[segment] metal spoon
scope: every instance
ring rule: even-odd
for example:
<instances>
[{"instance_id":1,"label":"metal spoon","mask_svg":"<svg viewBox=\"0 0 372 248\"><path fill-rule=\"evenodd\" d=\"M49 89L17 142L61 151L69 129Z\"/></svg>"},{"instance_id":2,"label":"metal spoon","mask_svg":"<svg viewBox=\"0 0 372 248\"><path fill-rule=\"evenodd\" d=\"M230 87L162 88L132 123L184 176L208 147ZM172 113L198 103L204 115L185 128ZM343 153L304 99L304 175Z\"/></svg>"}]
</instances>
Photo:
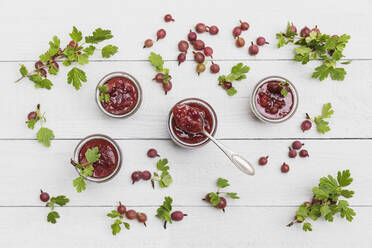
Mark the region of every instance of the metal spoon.
<instances>
[{"instance_id":1,"label":"metal spoon","mask_svg":"<svg viewBox=\"0 0 372 248\"><path fill-rule=\"evenodd\" d=\"M211 140L220 148L231 161L236 167L244 173L249 175L253 175L255 174L255 170L251 163L246 159L242 156L234 152L228 148L218 141L213 137L205 130L204 120L201 116L200 118L202 123L202 131L201 133L208 137Z\"/></svg>"}]
</instances>

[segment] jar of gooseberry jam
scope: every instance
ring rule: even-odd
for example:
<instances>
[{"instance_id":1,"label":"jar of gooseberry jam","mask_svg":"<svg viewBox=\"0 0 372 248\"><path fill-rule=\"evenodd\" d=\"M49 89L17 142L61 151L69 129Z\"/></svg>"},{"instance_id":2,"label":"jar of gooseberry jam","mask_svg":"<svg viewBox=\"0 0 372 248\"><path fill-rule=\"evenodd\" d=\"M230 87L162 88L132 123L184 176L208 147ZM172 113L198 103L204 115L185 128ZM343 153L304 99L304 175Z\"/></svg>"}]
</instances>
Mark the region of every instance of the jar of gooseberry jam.
<instances>
[{"instance_id":1,"label":"jar of gooseberry jam","mask_svg":"<svg viewBox=\"0 0 372 248\"><path fill-rule=\"evenodd\" d=\"M285 78L280 76L271 76L265 78L258 82L253 91L251 98L251 108L256 117L261 120L265 122L272 123L280 123L285 121L289 119L293 116L297 109L298 103L298 93L295 87L292 82Z\"/></svg>"},{"instance_id":2,"label":"jar of gooseberry jam","mask_svg":"<svg viewBox=\"0 0 372 248\"><path fill-rule=\"evenodd\" d=\"M205 101L201 99L195 98L188 98L180 101L175 104L170 111L167 122L168 131L171 138L177 145L187 148L194 148L202 146L206 144L210 141L208 137L201 133L189 132L185 130L185 126L192 124L186 122L186 125L182 125L186 120L186 118L192 121L194 117L189 115L196 115L195 120L197 126L198 118L203 118L204 127L207 132L213 136L215 135L217 128L217 116L210 104Z\"/></svg>"},{"instance_id":3,"label":"jar of gooseberry jam","mask_svg":"<svg viewBox=\"0 0 372 248\"><path fill-rule=\"evenodd\" d=\"M101 155L98 161L93 164L94 169L92 177L87 177L86 179L93 182L105 182L111 179L118 173L121 168L122 164L122 154L119 146L113 139L108 136L101 134L94 134L87 137L80 141L74 151L73 160L81 164L86 163L85 152L89 149L96 147L98 147L99 151ZM75 167L78 173L79 173L79 169Z\"/></svg>"}]
</instances>

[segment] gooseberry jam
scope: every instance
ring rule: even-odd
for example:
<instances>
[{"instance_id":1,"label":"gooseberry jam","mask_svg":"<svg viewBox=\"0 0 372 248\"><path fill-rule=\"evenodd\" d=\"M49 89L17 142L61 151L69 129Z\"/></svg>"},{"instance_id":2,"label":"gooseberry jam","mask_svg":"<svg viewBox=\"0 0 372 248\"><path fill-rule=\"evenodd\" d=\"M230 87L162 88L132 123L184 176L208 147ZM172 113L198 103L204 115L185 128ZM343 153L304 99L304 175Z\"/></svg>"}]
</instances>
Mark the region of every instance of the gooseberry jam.
<instances>
[{"instance_id":1,"label":"gooseberry jam","mask_svg":"<svg viewBox=\"0 0 372 248\"><path fill-rule=\"evenodd\" d=\"M110 102L100 101L106 111L113 114L118 115L122 115L127 113L131 111L135 107L138 100L138 92L136 87L134 83L130 79L123 77L113 77L103 84L108 87L108 93L110 96Z\"/></svg>"},{"instance_id":2,"label":"gooseberry jam","mask_svg":"<svg viewBox=\"0 0 372 248\"><path fill-rule=\"evenodd\" d=\"M205 143L209 141L209 140L202 132L204 126L205 131L213 135L215 133L217 121L216 115L210 105L200 99L185 99L175 105L172 109L170 113L170 119L169 126L170 134L172 138L175 142L184 146L197 146Z\"/></svg>"},{"instance_id":3,"label":"gooseberry jam","mask_svg":"<svg viewBox=\"0 0 372 248\"><path fill-rule=\"evenodd\" d=\"M121 167L122 162L122 158L120 149L116 142L109 137L101 134L95 134L97 135L92 135L85 138L79 143L75 150L74 155L75 161L79 161L79 164L83 164L87 162L85 155L88 149L98 147L99 154L101 154L99 160L92 164L93 168L94 166L93 176L86 178L91 181L100 182L106 181L110 179L117 174Z\"/></svg>"},{"instance_id":4,"label":"gooseberry jam","mask_svg":"<svg viewBox=\"0 0 372 248\"><path fill-rule=\"evenodd\" d=\"M139 84L136 79L129 74L122 72L115 72L107 75L100 81L97 87L97 91L96 98L99 106L102 111L108 115L112 117L125 117L130 115L134 113L139 107L142 101L142 93L141 88ZM107 86L107 92L101 92L99 87L103 85ZM109 95L109 101L105 100L105 95Z\"/></svg>"},{"instance_id":5,"label":"gooseberry jam","mask_svg":"<svg viewBox=\"0 0 372 248\"><path fill-rule=\"evenodd\" d=\"M256 87L252 96L252 102L251 106L253 111L258 118L265 121L270 122L280 122L285 120L291 117L294 113L297 107L298 102L296 89L294 87L289 81L281 77L270 77L261 81Z\"/></svg>"}]
</instances>

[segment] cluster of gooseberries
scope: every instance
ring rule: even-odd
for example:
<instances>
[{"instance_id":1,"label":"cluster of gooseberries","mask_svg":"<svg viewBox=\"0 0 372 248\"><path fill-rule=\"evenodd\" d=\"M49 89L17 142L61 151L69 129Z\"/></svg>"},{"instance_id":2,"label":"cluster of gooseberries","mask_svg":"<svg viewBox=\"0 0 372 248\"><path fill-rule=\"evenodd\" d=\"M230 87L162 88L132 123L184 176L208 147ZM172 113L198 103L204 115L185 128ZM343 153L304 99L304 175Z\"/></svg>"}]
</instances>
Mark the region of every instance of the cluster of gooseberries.
<instances>
[{"instance_id":1,"label":"cluster of gooseberries","mask_svg":"<svg viewBox=\"0 0 372 248\"><path fill-rule=\"evenodd\" d=\"M136 212L136 211L131 209L129 210L126 209L126 205L125 207L121 202L119 202L119 206L117 208L118 213L123 217L124 217L124 214L127 219L132 220L136 219L139 221L137 222L143 223L146 227L147 215L144 213L140 212Z\"/></svg>"},{"instance_id":2,"label":"cluster of gooseberries","mask_svg":"<svg viewBox=\"0 0 372 248\"><path fill-rule=\"evenodd\" d=\"M134 184L136 182L140 181L141 179L145 181L147 181L151 179L152 173L147 170L143 171L135 171L131 174L132 184Z\"/></svg>"},{"instance_id":3,"label":"cluster of gooseberries","mask_svg":"<svg viewBox=\"0 0 372 248\"><path fill-rule=\"evenodd\" d=\"M156 41L159 41L160 39L164 39L166 35L166 33L165 29L161 28L163 29L159 29L156 34ZM153 46L153 40L151 39L146 39L144 43L143 49L144 48L149 48ZM171 15L172 14L166 14L164 17L164 21L167 22L173 22L175 21Z\"/></svg>"},{"instance_id":4,"label":"cluster of gooseberries","mask_svg":"<svg viewBox=\"0 0 372 248\"><path fill-rule=\"evenodd\" d=\"M214 25L210 26L207 26L203 23L198 23L195 27L195 32L191 30L190 31L187 37L188 41L184 40L179 41L178 46L180 53L177 58L179 65L186 60L187 52L191 44L194 50L193 53L194 60L197 64L196 71L199 75L206 70L205 59L207 57L213 58L213 49L210 47L205 45L204 41L198 39L197 33L201 34L207 32L212 35L216 35L219 31L218 27ZM210 73L217 73L220 71L220 67L212 61L210 68Z\"/></svg>"},{"instance_id":5,"label":"cluster of gooseberries","mask_svg":"<svg viewBox=\"0 0 372 248\"><path fill-rule=\"evenodd\" d=\"M241 37L242 31L244 31L248 30L250 26L248 23L249 22L244 22L240 20L240 26L235 26L232 32L233 37L236 39L235 42L236 46L240 48L245 46L245 42L244 38ZM256 39L256 43L255 45L252 41L248 49L248 53L253 56L258 54L259 50L259 47L257 46L264 46L265 44L269 44L264 37L261 36Z\"/></svg>"},{"instance_id":6,"label":"cluster of gooseberries","mask_svg":"<svg viewBox=\"0 0 372 248\"><path fill-rule=\"evenodd\" d=\"M300 149L305 145L302 142L298 141L294 141L290 147L289 148L288 156L291 158L295 158L297 155L297 150L301 150L299 152L299 156L303 158L308 157L309 157L309 154L307 150L305 149Z\"/></svg>"},{"instance_id":7,"label":"cluster of gooseberries","mask_svg":"<svg viewBox=\"0 0 372 248\"><path fill-rule=\"evenodd\" d=\"M297 157L297 150L301 150L298 153L299 156L303 158L308 157L309 157L309 154L307 150L306 149L302 149L304 145L303 143L297 140L296 142L295 140L289 148L288 156L289 158L293 158ZM265 166L268 162L268 160L269 156L264 156L259 158L258 163L261 166ZM288 172L290 168L288 164L284 162L281 166L281 168L280 168L282 173L286 173Z\"/></svg>"},{"instance_id":8,"label":"cluster of gooseberries","mask_svg":"<svg viewBox=\"0 0 372 248\"><path fill-rule=\"evenodd\" d=\"M165 94L172 89L172 83L169 78L171 78L171 76L170 75L166 75L162 73L157 73L153 79L153 81L156 81L157 83L161 83L164 91L165 93ZM168 77L167 82L166 82L163 80L167 77Z\"/></svg>"}]
</instances>

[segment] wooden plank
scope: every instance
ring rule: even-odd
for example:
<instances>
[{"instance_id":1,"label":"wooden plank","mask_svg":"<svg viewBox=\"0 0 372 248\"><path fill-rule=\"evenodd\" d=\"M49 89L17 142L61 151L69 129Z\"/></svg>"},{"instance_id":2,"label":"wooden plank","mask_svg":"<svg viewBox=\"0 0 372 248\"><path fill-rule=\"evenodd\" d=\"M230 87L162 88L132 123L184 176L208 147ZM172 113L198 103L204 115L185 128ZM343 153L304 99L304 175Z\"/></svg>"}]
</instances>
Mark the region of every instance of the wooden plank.
<instances>
[{"instance_id":1,"label":"wooden plank","mask_svg":"<svg viewBox=\"0 0 372 248\"><path fill-rule=\"evenodd\" d=\"M241 200L228 200L230 205L241 206L296 206L312 198L311 188L318 184L320 178L329 174L336 175L338 170L350 169L354 180L350 189L355 190L355 197L351 199L351 203L355 205L372 206L370 191L372 184L370 179L371 169L366 162L365 156L369 154L372 140L305 140L305 147L310 153L310 158L300 158L290 159L287 155L291 140L237 141L223 141L227 146L243 155L254 163L256 170L256 175L252 177L242 173L231 164L222 152L217 149L213 144L209 144L202 148L193 150L186 150L175 146L171 141L155 140L118 140L123 153L123 168L113 180L104 184L89 183L85 192L77 194L72 185L72 181L77 175L75 169L69 164L69 160L78 141L60 140L53 142L52 147L48 149L34 141L0 141L3 164L0 179L3 185L9 186L0 188L0 195L7 195L0 199L0 206L41 206L38 196L40 188L48 191L52 194L67 194L71 199L71 205L82 206L111 205L120 200L131 205L147 206L157 204L163 196L169 195L177 198L177 204L188 206L207 206L202 200L206 193L216 190L216 181L218 177L228 178L231 184L228 191L237 192L241 195ZM174 183L168 188L152 190L150 182L141 181L132 186L130 176L133 171L146 170L155 171L156 159L146 158L146 151L152 147L156 147L161 155L168 158ZM270 155L269 164L265 167L261 167L256 164L259 156ZM287 175L280 172L280 166L285 160L290 166L290 171Z\"/></svg>"},{"instance_id":2,"label":"wooden plank","mask_svg":"<svg viewBox=\"0 0 372 248\"><path fill-rule=\"evenodd\" d=\"M311 28L317 24L323 33L340 34L346 33L352 36L351 42L345 52L347 58L360 59L372 59L372 52L370 48L371 32L367 32L365 28L372 24L370 16L372 8L369 0L360 0L357 5L351 1L344 1L340 2L316 0L305 9L301 6L296 6L291 0L264 2L255 2L254 7L248 6L245 0L234 1L234 5L225 1L206 1L202 3L198 1L185 1L180 3L172 0L162 1L162 5L166 9L159 9L159 2L138 1L134 2L107 0L103 7L101 2L93 2L88 5L84 2L77 2L73 0L66 0L63 5L58 6L58 11L51 11L50 6L46 6L42 0L30 1L15 5L11 0L0 2L0 22L3 28L2 32L7 39L3 40L0 52L2 61L17 60L36 60L41 53L48 48L48 42L54 35L58 35L64 44L70 41L68 35L75 24L87 34L99 27L111 29L115 37L112 42L120 46L120 53L112 59L117 60L131 60L146 59L149 51L142 49L144 39L155 38L156 31L164 27L167 31L167 38L156 44L154 50L159 52L167 59L176 59L178 53L177 48L178 41L186 38L189 29L194 27L197 22L204 22L210 25L217 25L220 29L220 33L216 37L205 34L199 36L215 49L214 55L215 59L291 59L293 55L290 48L276 49L276 43L275 34L285 30L288 21L293 21L297 26L298 30L307 25ZM242 35L248 44L262 34L271 44L264 47L256 58L248 55L248 46L241 49L236 48L233 37L231 33L233 28L238 25L240 19L247 20L251 26L249 30ZM167 12L172 13L176 20L176 23L165 23L162 18Z\"/></svg>"},{"instance_id":3,"label":"wooden plank","mask_svg":"<svg viewBox=\"0 0 372 248\"><path fill-rule=\"evenodd\" d=\"M123 230L116 236L112 236L110 228L111 220L105 216L113 207L75 208L58 208L61 218L58 223L54 225L47 223L45 219L48 212L47 208L34 208L20 207L18 208L1 208L0 243L1 247L23 247L26 240L28 247L145 247L219 247L238 248L248 247L311 247L315 248L326 247L334 247L347 248L351 247L368 248L372 246L371 230L365 227L372 225L371 207L356 207L357 216L352 223L337 217L333 223L318 221L313 224L313 233L302 232L300 225L289 228L284 226L293 218L295 207L266 207L262 208L240 207L229 207L225 214L209 207L175 207L189 214L182 222L168 225L167 231L163 229L161 221L154 216L157 207L132 207L148 214L148 227L146 228L136 221L131 221L131 230Z\"/></svg>"},{"instance_id":4,"label":"wooden plank","mask_svg":"<svg viewBox=\"0 0 372 248\"><path fill-rule=\"evenodd\" d=\"M155 73L148 62L120 62L110 63L94 62L86 66L88 81L79 92L65 82L67 71L64 67L59 76L52 78L55 85L52 90L34 89L32 82L26 80L14 85L13 80L18 77L18 63L2 63L3 70L7 72L4 76L3 91L7 93L0 98L1 112L2 116L12 116L4 121L0 130L0 138L4 139L17 138L35 138L35 132L28 129L24 123L27 114L40 102L48 120L47 126L53 129L57 138L81 138L94 132L103 132L116 138L168 138L166 123L167 116L172 106L179 100L189 97L198 97L206 100L213 106L219 118L217 138L280 138L295 137L318 138L372 138L372 130L369 125L372 118L370 95L365 93L372 91L372 61L354 61L348 68L348 74L345 82L334 82L330 80L323 82L310 79L311 65L304 67L289 61L251 61L246 63L251 67L247 80L236 83L239 93L235 96L230 98L217 84L217 76L209 73L197 77L194 68L195 63L189 62L178 68L176 61L168 64L174 78L174 89L165 97L160 86L151 80ZM295 116L287 122L280 124L264 124L256 119L250 109L249 105L250 95L256 83L263 78L270 75L281 75L294 82L298 89L300 97L299 107ZM132 118L115 120L104 115L97 107L94 97L96 84L106 74L113 71L126 71L134 75L141 83L144 94L143 104L138 112ZM314 130L304 134L299 127L304 118L306 112L313 116L321 113L321 105L329 101L334 105L335 113L331 120L332 131L323 136ZM221 62L222 72L226 73L237 61ZM32 62L26 64L32 67Z\"/></svg>"}]
</instances>

